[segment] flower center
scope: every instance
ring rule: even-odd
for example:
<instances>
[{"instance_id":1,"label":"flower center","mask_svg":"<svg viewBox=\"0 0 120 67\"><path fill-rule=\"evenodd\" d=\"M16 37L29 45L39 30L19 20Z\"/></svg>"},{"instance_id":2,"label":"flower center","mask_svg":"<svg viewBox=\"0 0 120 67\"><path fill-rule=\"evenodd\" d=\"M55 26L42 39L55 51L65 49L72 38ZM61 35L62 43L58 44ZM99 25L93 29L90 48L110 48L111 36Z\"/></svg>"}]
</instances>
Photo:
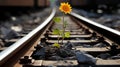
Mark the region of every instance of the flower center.
<instances>
[{"instance_id":1,"label":"flower center","mask_svg":"<svg viewBox=\"0 0 120 67\"><path fill-rule=\"evenodd\" d=\"M64 5L63 8L64 11L69 11L69 7L66 5Z\"/></svg>"}]
</instances>

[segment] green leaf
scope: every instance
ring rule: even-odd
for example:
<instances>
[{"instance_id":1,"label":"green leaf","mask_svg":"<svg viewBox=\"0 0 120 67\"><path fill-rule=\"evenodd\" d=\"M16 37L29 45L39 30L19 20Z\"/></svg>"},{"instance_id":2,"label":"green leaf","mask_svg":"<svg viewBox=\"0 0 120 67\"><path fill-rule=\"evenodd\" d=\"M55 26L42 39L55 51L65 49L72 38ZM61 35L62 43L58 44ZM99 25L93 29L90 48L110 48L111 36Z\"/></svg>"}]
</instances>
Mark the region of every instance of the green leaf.
<instances>
[{"instance_id":1,"label":"green leaf","mask_svg":"<svg viewBox=\"0 0 120 67\"><path fill-rule=\"evenodd\" d=\"M56 43L54 43L53 46L54 47L60 48L60 44Z\"/></svg>"},{"instance_id":2,"label":"green leaf","mask_svg":"<svg viewBox=\"0 0 120 67\"><path fill-rule=\"evenodd\" d=\"M70 36L70 32L65 32L65 37L69 38Z\"/></svg>"},{"instance_id":3,"label":"green leaf","mask_svg":"<svg viewBox=\"0 0 120 67\"><path fill-rule=\"evenodd\" d=\"M61 18L57 17L54 17L53 21L57 23L61 22Z\"/></svg>"},{"instance_id":4,"label":"green leaf","mask_svg":"<svg viewBox=\"0 0 120 67\"><path fill-rule=\"evenodd\" d=\"M60 35L60 30L56 28L57 29L54 29L52 33L58 35Z\"/></svg>"}]
</instances>

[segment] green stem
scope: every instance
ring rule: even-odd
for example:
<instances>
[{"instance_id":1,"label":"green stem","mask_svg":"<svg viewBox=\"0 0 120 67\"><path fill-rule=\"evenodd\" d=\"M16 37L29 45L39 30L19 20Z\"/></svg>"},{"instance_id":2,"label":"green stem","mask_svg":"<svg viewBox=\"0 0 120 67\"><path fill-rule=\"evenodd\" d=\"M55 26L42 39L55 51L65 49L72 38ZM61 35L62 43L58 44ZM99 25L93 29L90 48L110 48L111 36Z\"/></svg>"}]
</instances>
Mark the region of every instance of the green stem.
<instances>
[{"instance_id":1,"label":"green stem","mask_svg":"<svg viewBox=\"0 0 120 67\"><path fill-rule=\"evenodd\" d=\"M64 12L63 15L63 32L62 43L63 45L63 41L65 36L64 32L65 34L65 30L64 19Z\"/></svg>"},{"instance_id":2,"label":"green stem","mask_svg":"<svg viewBox=\"0 0 120 67\"><path fill-rule=\"evenodd\" d=\"M59 45L60 36L58 36L58 43ZM59 35L60 35L60 34L59 33Z\"/></svg>"}]
</instances>

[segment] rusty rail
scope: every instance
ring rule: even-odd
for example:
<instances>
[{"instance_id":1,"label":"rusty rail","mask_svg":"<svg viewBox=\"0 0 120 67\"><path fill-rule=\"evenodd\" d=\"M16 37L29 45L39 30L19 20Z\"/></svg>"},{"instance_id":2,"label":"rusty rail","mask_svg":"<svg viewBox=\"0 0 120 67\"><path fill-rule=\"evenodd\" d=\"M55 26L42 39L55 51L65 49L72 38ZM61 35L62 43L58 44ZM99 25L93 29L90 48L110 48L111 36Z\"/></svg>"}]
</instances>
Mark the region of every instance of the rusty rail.
<instances>
[{"instance_id":1,"label":"rusty rail","mask_svg":"<svg viewBox=\"0 0 120 67\"><path fill-rule=\"evenodd\" d=\"M16 53L22 48L26 45L24 44L30 42L30 41L34 36L35 38L35 35L45 27L52 19L55 15L56 11L55 7L52 11L50 16L40 25L28 34L22 38L12 45L0 53L0 66L4 63L11 57Z\"/></svg>"},{"instance_id":2,"label":"rusty rail","mask_svg":"<svg viewBox=\"0 0 120 67\"><path fill-rule=\"evenodd\" d=\"M86 18L73 12L72 11L71 16L77 17L76 18L81 21L83 22L81 23L87 26L97 32L109 39L113 41L118 44L120 44L120 32L111 28L105 26L93 21Z\"/></svg>"}]
</instances>

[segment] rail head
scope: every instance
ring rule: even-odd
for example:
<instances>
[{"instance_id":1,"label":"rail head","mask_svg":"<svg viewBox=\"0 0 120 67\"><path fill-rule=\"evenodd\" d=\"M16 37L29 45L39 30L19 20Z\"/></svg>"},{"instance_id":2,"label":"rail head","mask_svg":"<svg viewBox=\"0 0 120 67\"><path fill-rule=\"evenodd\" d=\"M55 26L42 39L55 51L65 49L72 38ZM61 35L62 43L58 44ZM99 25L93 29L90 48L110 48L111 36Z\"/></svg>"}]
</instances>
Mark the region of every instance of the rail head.
<instances>
[{"instance_id":1,"label":"rail head","mask_svg":"<svg viewBox=\"0 0 120 67\"><path fill-rule=\"evenodd\" d=\"M50 15L45 21L32 31L22 38L9 47L0 53L0 66L14 54L18 51L19 51L19 49L23 48L25 42L26 43L28 40L29 42L29 38L30 39L37 33L45 27L52 19L55 15L56 11L55 7L54 9L53 7L51 14Z\"/></svg>"},{"instance_id":2,"label":"rail head","mask_svg":"<svg viewBox=\"0 0 120 67\"><path fill-rule=\"evenodd\" d=\"M83 24L87 25L88 26L92 29L104 36L109 39L120 45L120 32L118 31L103 25L93 21L82 16L76 13L72 12L71 13L70 15L78 19L83 22Z\"/></svg>"}]
</instances>

